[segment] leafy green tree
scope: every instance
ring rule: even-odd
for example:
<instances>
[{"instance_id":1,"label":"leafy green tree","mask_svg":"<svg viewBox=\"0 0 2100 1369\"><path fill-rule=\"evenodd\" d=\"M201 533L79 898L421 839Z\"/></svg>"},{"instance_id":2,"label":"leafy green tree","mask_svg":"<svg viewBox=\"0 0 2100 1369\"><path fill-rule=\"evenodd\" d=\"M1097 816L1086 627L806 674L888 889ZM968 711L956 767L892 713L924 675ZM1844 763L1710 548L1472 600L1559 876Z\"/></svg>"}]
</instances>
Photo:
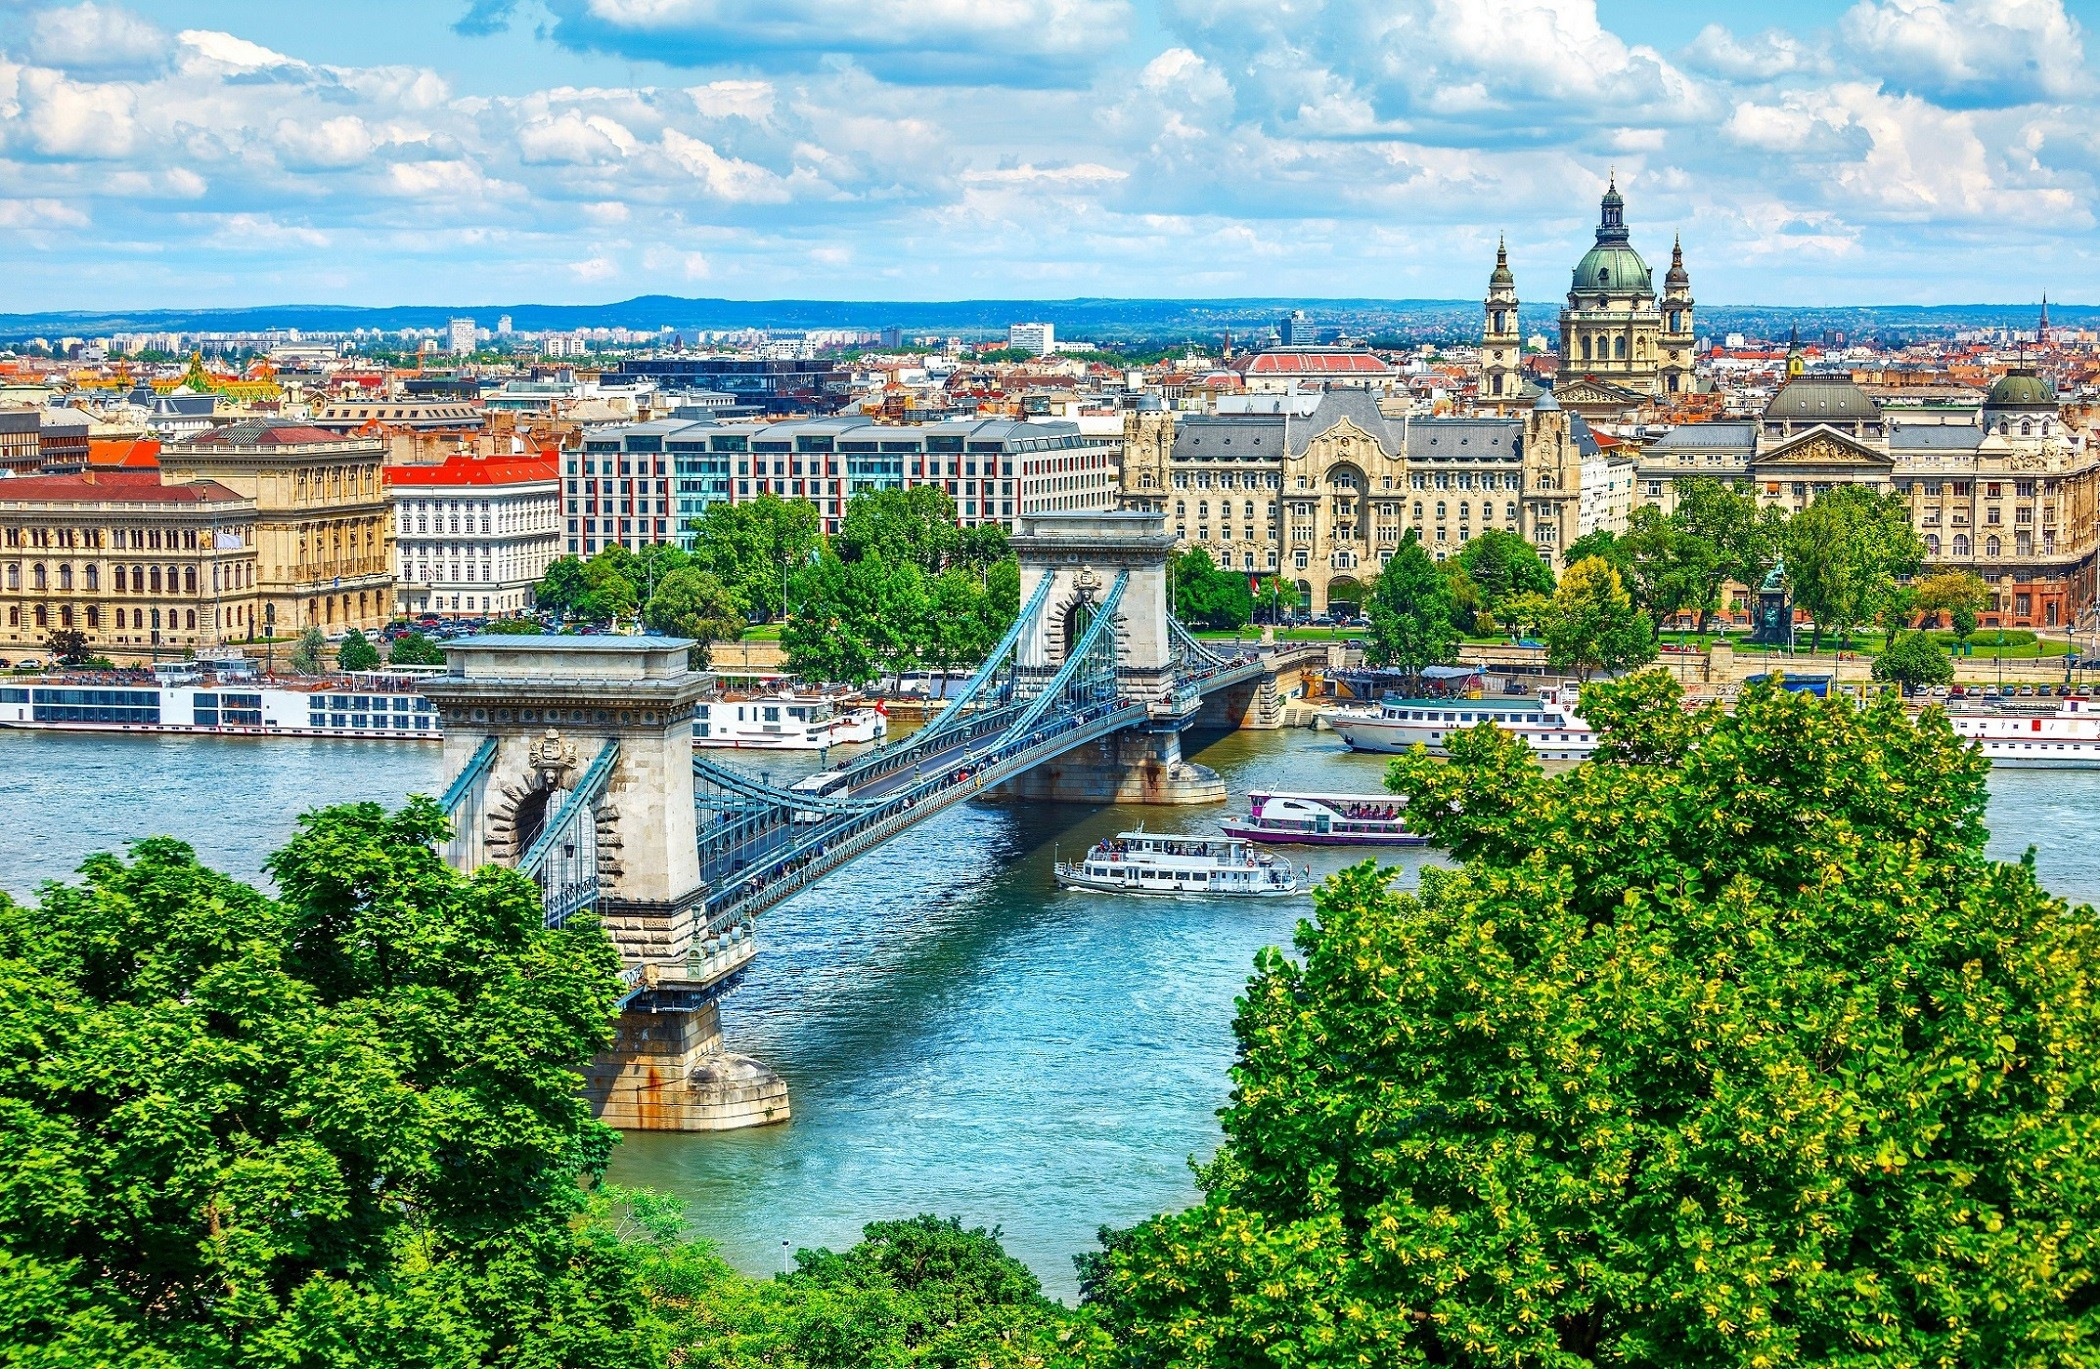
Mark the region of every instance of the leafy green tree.
<instances>
[{"instance_id":1,"label":"leafy green tree","mask_svg":"<svg viewBox=\"0 0 2100 1369\"><path fill-rule=\"evenodd\" d=\"M746 616L770 622L783 618L795 577L804 573L818 553L823 540L816 506L808 500L787 500L768 493L746 503L713 503L694 525L696 535L692 556L693 564L714 574L732 593Z\"/></svg>"},{"instance_id":2,"label":"leafy green tree","mask_svg":"<svg viewBox=\"0 0 2100 1369\"><path fill-rule=\"evenodd\" d=\"M1374 585L1367 610L1371 623L1366 653L1372 663L1418 672L1426 666L1447 663L1454 657L1459 637L1450 582L1421 545L1417 530L1410 528Z\"/></svg>"},{"instance_id":3,"label":"leafy green tree","mask_svg":"<svg viewBox=\"0 0 2100 1369\"><path fill-rule=\"evenodd\" d=\"M440 666L445 664L445 652L440 644L422 633L411 631L394 640L388 654L389 663L396 665Z\"/></svg>"},{"instance_id":4,"label":"leafy green tree","mask_svg":"<svg viewBox=\"0 0 2100 1369\"><path fill-rule=\"evenodd\" d=\"M295 673L305 675L319 675L324 668L323 662L327 646L327 639L319 627L311 626L302 632L289 657L289 667Z\"/></svg>"},{"instance_id":5,"label":"leafy green tree","mask_svg":"<svg viewBox=\"0 0 2100 1369\"><path fill-rule=\"evenodd\" d=\"M545 630L541 623L530 617L508 617L494 619L483 629L484 635L543 635Z\"/></svg>"},{"instance_id":6,"label":"leafy green tree","mask_svg":"<svg viewBox=\"0 0 2100 1369\"><path fill-rule=\"evenodd\" d=\"M380 651L357 629L353 628L346 633L337 650L337 663L345 671L367 671L377 668L381 662Z\"/></svg>"},{"instance_id":7,"label":"leafy green tree","mask_svg":"<svg viewBox=\"0 0 2100 1369\"><path fill-rule=\"evenodd\" d=\"M572 615L587 622L608 623L634 616L640 608L642 594L633 574L637 567L636 558L624 548L613 546L602 551L585 562L583 572L584 594L573 604Z\"/></svg>"},{"instance_id":8,"label":"leafy green tree","mask_svg":"<svg viewBox=\"0 0 2100 1369\"><path fill-rule=\"evenodd\" d=\"M782 649L790 670L800 678L860 685L906 668L925 658L930 646L929 608L933 602L924 575L916 564L874 558L847 563L827 549L803 578L800 596L781 634Z\"/></svg>"},{"instance_id":9,"label":"leafy green tree","mask_svg":"<svg viewBox=\"0 0 2100 1369\"><path fill-rule=\"evenodd\" d=\"M1243 577L1215 565L1208 551L1201 547L1191 547L1174 558L1175 615L1184 622L1206 629L1231 630L1247 625L1252 615L1252 594Z\"/></svg>"},{"instance_id":10,"label":"leafy green tree","mask_svg":"<svg viewBox=\"0 0 2100 1369\"><path fill-rule=\"evenodd\" d=\"M662 1302L669 1362L758 1369L767 1366L856 1369L1057 1369L1109 1362L1114 1350L1090 1319L1046 1299L1031 1271L1003 1251L996 1231L965 1230L958 1220L925 1217L869 1224L862 1241L842 1252L800 1250L793 1273L761 1282L740 1277L703 1250L665 1246L662 1262L645 1270L649 1283L678 1295Z\"/></svg>"},{"instance_id":11,"label":"leafy green tree","mask_svg":"<svg viewBox=\"0 0 2100 1369\"><path fill-rule=\"evenodd\" d=\"M1823 493L1786 523L1785 570L1793 599L1816 623L1810 649L1819 650L1826 629L1842 642L1858 627L1874 619L1901 579L1915 571L1923 559L1923 546L1912 526L1904 495L1843 483Z\"/></svg>"},{"instance_id":12,"label":"leafy green tree","mask_svg":"<svg viewBox=\"0 0 2100 1369\"><path fill-rule=\"evenodd\" d=\"M1688 568L1693 580L1690 602L1698 607L1698 632L1706 633L1712 611L1721 607L1725 585L1732 580L1755 592L1776 562L1784 515L1776 506L1760 511L1751 486L1743 482L1725 482L1709 477L1696 477L1679 483L1671 521L1695 543L1694 565Z\"/></svg>"},{"instance_id":13,"label":"leafy green tree","mask_svg":"<svg viewBox=\"0 0 2100 1369\"><path fill-rule=\"evenodd\" d=\"M552 561L534 591L534 601L539 608L554 614L558 622L574 615L590 590L585 578L584 561L579 557L568 555Z\"/></svg>"},{"instance_id":14,"label":"leafy green tree","mask_svg":"<svg viewBox=\"0 0 2100 1369\"><path fill-rule=\"evenodd\" d=\"M1509 601L1523 594L1551 595L1555 581L1551 570L1532 545L1516 532L1489 528L1472 539L1461 550L1456 560L1475 585L1482 607L1500 624Z\"/></svg>"},{"instance_id":15,"label":"leafy green tree","mask_svg":"<svg viewBox=\"0 0 2100 1369\"><path fill-rule=\"evenodd\" d=\"M1948 652L1927 632L1913 631L1904 634L1891 646L1878 655L1873 663L1871 672L1874 679L1893 682L1912 688L1951 684L1953 679L1953 667Z\"/></svg>"},{"instance_id":16,"label":"leafy green tree","mask_svg":"<svg viewBox=\"0 0 2100 1369\"><path fill-rule=\"evenodd\" d=\"M46 635L45 648L54 664L70 667L77 667L86 663L92 656L85 633L78 628L55 628Z\"/></svg>"},{"instance_id":17,"label":"leafy green tree","mask_svg":"<svg viewBox=\"0 0 2100 1369\"><path fill-rule=\"evenodd\" d=\"M872 557L915 565L929 578L939 575L948 564L961 556L964 540L954 499L938 485L920 485L907 489L882 489L857 493L850 500L831 543L841 559L851 562Z\"/></svg>"},{"instance_id":18,"label":"leafy green tree","mask_svg":"<svg viewBox=\"0 0 2100 1369\"><path fill-rule=\"evenodd\" d=\"M1546 1366L1646 1368L2077 1364L2100 1338L2100 1183L2100 1006L2096 920L2039 889L2031 862L1998 864L1985 856L1986 764L1931 710L1914 723L1892 695L1863 708L1763 686L1690 714L1667 673L1648 672L1588 691L1584 712L1604 742L1597 758L1549 778L1523 742L1486 725L1450 737L1451 763L1406 756L1392 767L1413 825L1464 863L1459 871L1423 870L1417 894L1368 862L1329 881L1297 936L1297 960L1266 951L1234 1024L1239 1044L1222 1150L1203 1171L1201 1204L1142 1224L1110 1251L1092 1305L1135 1363L1191 1369Z\"/></svg>"},{"instance_id":19,"label":"leafy green tree","mask_svg":"<svg viewBox=\"0 0 2100 1369\"><path fill-rule=\"evenodd\" d=\"M1687 532L1674 516L1666 516L1655 506L1642 504L1631 512L1628 531L1615 542L1614 549L1625 565L1614 564L1635 604L1649 614L1652 632L1659 636L1662 623L1683 612L1696 612L1701 624L1718 604L1719 588L1726 578L1721 550L1706 537Z\"/></svg>"},{"instance_id":20,"label":"leafy green tree","mask_svg":"<svg viewBox=\"0 0 2100 1369\"><path fill-rule=\"evenodd\" d=\"M646 608L646 622L653 631L693 640L688 663L695 669L706 669L711 661L711 646L718 642L737 640L746 626L732 595L712 573L687 566L672 570L658 582Z\"/></svg>"},{"instance_id":21,"label":"leafy green tree","mask_svg":"<svg viewBox=\"0 0 2100 1369\"><path fill-rule=\"evenodd\" d=\"M1570 567L1582 560L1592 557L1601 558L1618 570L1623 580L1630 571L1630 560L1627 549L1621 546L1617 534L1605 529L1598 529L1571 542L1564 551L1563 562Z\"/></svg>"},{"instance_id":22,"label":"leafy green tree","mask_svg":"<svg viewBox=\"0 0 2100 1369\"><path fill-rule=\"evenodd\" d=\"M447 825L433 802L416 798L393 814L367 803L312 812L269 865L279 899L200 866L186 845L160 837L85 862L78 886L46 885L35 908L0 899L0 1060L0 1359L11 1364L165 1366L249 1365L636 1366L657 1361L636 1333L647 1307L629 1258L614 1241L579 1224L587 1182L604 1167L614 1136L591 1117L579 1091L581 1066L610 1040L620 961L609 940L590 920L548 930L532 882L497 866L466 877L448 869L433 849Z\"/></svg>"},{"instance_id":23,"label":"leafy green tree","mask_svg":"<svg viewBox=\"0 0 2100 1369\"><path fill-rule=\"evenodd\" d=\"M1654 659L1654 636L1648 616L1635 608L1616 570L1601 557L1590 557L1570 565L1546 608L1541 626L1549 662L1558 669L1574 671L1583 684L1598 670L1619 671Z\"/></svg>"},{"instance_id":24,"label":"leafy green tree","mask_svg":"<svg viewBox=\"0 0 2100 1369\"><path fill-rule=\"evenodd\" d=\"M1980 613L1990 602L1990 591L1981 578L1971 572L1948 570L1924 576L1915 582L1916 606L1929 623L1940 621L1943 616L1955 633L1957 644L1964 647L1977 628Z\"/></svg>"}]
</instances>

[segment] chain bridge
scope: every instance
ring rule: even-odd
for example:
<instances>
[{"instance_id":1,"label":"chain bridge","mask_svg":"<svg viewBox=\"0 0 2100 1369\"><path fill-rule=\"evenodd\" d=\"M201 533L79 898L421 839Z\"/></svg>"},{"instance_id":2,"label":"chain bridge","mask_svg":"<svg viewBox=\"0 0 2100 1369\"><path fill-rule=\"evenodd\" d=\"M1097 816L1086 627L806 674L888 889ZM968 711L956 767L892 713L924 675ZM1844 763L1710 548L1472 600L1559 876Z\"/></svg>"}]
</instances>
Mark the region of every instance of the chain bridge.
<instances>
[{"instance_id":1,"label":"chain bridge","mask_svg":"<svg viewBox=\"0 0 2100 1369\"><path fill-rule=\"evenodd\" d=\"M1021 607L1013 624L963 688L925 728L841 765L846 786L824 799L792 793L706 759L692 748L694 705L713 694L713 677L686 669L687 641L666 638L492 637L447 644L448 672L423 685L441 711L452 781L442 799L454 827L444 855L456 868L509 864L539 882L549 925L594 912L622 952L627 986L615 1045L587 1074L587 1095L607 1123L635 1129L718 1129L787 1119L786 1084L760 1062L724 1050L716 1005L746 972L756 951L755 916L908 828L959 802L994 793L1048 801L1206 803L1226 797L1217 775L1182 759L1179 736L1189 726L1276 726L1282 701L1306 669L1325 664L1325 648L1217 650L1185 632L1167 609L1167 562L1174 542L1158 513L1123 512L1027 516L1012 542L1021 567Z\"/></svg>"}]
</instances>

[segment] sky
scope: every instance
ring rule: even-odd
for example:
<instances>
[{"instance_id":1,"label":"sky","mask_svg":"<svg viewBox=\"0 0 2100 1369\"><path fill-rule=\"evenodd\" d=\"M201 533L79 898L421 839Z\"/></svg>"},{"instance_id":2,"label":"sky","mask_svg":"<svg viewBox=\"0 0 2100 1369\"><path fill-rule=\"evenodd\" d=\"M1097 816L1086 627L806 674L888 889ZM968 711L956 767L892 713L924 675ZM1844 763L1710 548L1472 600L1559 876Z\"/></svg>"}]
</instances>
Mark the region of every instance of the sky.
<instances>
[{"instance_id":1,"label":"sky","mask_svg":"<svg viewBox=\"0 0 2100 1369\"><path fill-rule=\"evenodd\" d=\"M1605 179L1615 173L1637 245L1659 269L1680 234L1696 298L1735 305L2100 301L2100 0L1764 0L1754 5L1665 0L368 0L324 5L307 0L0 1L0 311L313 304L597 303L648 293L738 298L1479 297L1503 234L1523 298L1552 300L1590 240Z\"/></svg>"}]
</instances>

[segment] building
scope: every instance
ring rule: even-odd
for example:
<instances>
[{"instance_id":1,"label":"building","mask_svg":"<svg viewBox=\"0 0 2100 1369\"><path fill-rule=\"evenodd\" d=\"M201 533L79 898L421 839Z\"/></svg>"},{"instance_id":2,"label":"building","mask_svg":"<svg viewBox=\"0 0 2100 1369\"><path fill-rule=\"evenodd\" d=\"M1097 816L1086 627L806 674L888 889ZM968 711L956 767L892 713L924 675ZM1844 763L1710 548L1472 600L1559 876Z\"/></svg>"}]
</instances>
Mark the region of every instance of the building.
<instances>
[{"instance_id":1,"label":"building","mask_svg":"<svg viewBox=\"0 0 2100 1369\"><path fill-rule=\"evenodd\" d=\"M1572 392L1558 394L1564 407L1624 407L1624 397L1659 398L1691 390L1694 370L1694 305L1679 243L1673 246L1672 260L1659 301L1647 263L1632 244L1614 177L1602 199L1594 244L1577 263L1560 317L1560 388L1587 380L1600 389L1596 396ZM1481 373L1483 399L1490 402L1505 397L1522 350L1515 344L1517 298L1504 247L1500 244L1486 302Z\"/></svg>"},{"instance_id":2,"label":"building","mask_svg":"<svg viewBox=\"0 0 2100 1369\"><path fill-rule=\"evenodd\" d=\"M1009 324L1007 344L1009 348L1037 356L1049 355L1055 352L1054 329L1052 324L1039 322Z\"/></svg>"},{"instance_id":3,"label":"building","mask_svg":"<svg viewBox=\"0 0 2100 1369\"><path fill-rule=\"evenodd\" d=\"M766 424L665 420L590 429L580 451L563 454L564 549L585 556L617 543L635 549L661 540L690 545L692 524L715 502L743 503L767 494L812 501L827 532L835 531L853 494L868 490L939 485L956 501L958 519L967 527L996 522L1010 528L1022 513L1115 508L1120 443L1115 437L1085 434L1076 422L975 418L911 425L878 424L858 414Z\"/></svg>"},{"instance_id":4,"label":"building","mask_svg":"<svg viewBox=\"0 0 2100 1369\"><path fill-rule=\"evenodd\" d=\"M39 414L38 440L43 470L50 473L71 473L84 470L88 464L91 431L95 420L89 413L77 408L45 408Z\"/></svg>"},{"instance_id":5,"label":"building","mask_svg":"<svg viewBox=\"0 0 2100 1369\"><path fill-rule=\"evenodd\" d=\"M477 331L475 319L461 317L448 320L447 328L448 352L456 356L471 356L477 349Z\"/></svg>"},{"instance_id":6,"label":"building","mask_svg":"<svg viewBox=\"0 0 2100 1369\"><path fill-rule=\"evenodd\" d=\"M1622 531L1635 494L1633 462L1604 452L1582 418L1561 408L1548 393L1518 416L1463 418L1391 417L1364 391L1346 388L1326 391L1309 414L1293 405L1266 412L1178 415L1146 410L1127 417L1120 497L1123 507L1163 511L1183 544L1203 547L1224 568L1255 574L1275 573L1296 589L1301 609L1320 613L1337 603L1360 603L1366 580L1386 563L1411 528L1436 559L1457 554L1474 535L1492 527L1521 534L1553 565L1561 565L1561 549L1589 530Z\"/></svg>"},{"instance_id":7,"label":"building","mask_svg":"<svg viewBox=\"0 0 2100 1369\"><path fill-rule=\"evenodd\" d=\"M1278 340L1283 347L1309 346L1317 342L1316 331L1308 314L1303 310L1294 310L1278 322L1277 331Z\"/></svg>"},{"instance_id":8,"label":"building","mask_svg":"<svg viewBox=\"0 0 2100 1369\"><path fill-rule=\"evenodd\" d=\"M653 380L658 387L669 390L710 390L726 392L765 414L829 414L851 401L851 372L832 359L673 356L623 359L616 376L601 377L601 386L619 378Z\"/></svg>"},{"instance_id":9,"label":"building","mask_svg":"<svg viewBox=\"0 0 2100 1369\"><path fill-rule=\"evenodd\" d=\"M397 609L403 614L514 615L532 607L533 588L562 549L562 516L558 461L551 451L544 456L483 458L456 456L438 464L390 468L388 474L394 518L393 558Z\"/></svg>"},{"instance_id":10,"label":"building","mask_svg":"<svg viewBox=\"0 0 2100 1369\"><path fill-rule=\"evenodd\" d=\"M26 476L0 481L0 648L11 659L43 654L52 631L79 630L93 653L121 660L211 649L255 635L259 623L255 501L209 479L164 485L155 471L104 470L70 475Z\"/></svg>"},{"instance_id":11,"label":"building","mask_svg":"<svg viewBox=\"0 0 2100 1369\"><path fill-rule=\"evenodd\" d=\"M1501 405L1513 402L1527 389L1521 373L1523 347L1519 318L1519 301L1507 256L1506 242L1498 240L1496 259L1484 305L1484 327L1480 361L1479 396L1483 403Z\"/></svg>"},{"instance_id":12,"label":"building","mask_svg":"<svg viewBox=\"0 0 2100 1369\"><path fill-rule=\"evenodd\" d=\"M2096 552L2100 552L2100 455L2085 436L2063 423L2055 391L2031 369L2015 369L1992 386L1980 409L1888 410L1848 377L1802 373L1797 353L1788 366L1791 374L1756 420L1675 427L1640 454L1636 497L1667 510L1674 507L1682 482L1701 475L1751 485L1761 503L1797 513L1838 483L1862 484L1903 494L1925 551L1925 570L1968 570L1983 579L1993 598L1982 618L1985 625L2047 630L2075 625L2091 610L2096 594Z\"/></svg>"},{"instance_id":13,"label":"building","mask_svg":"<svg viewBox=\"0 0 2100 1369\"><path fill-rule=\"evenodd\" d=\"M371 398L359 397L327 400L311 421L312 426L344 434L372 425L378 428L409 431L477 431L485 426L486 413L480 405L460 398L403 396Z\"/></svg>"},{"instance_id":14,"label":"building","mask_svg":"<svg viewBox=\"0 0 2100 1369\"><path fill-rule=\"evenodd\" d=\"M394 603L384 469L385 444L378 439L346 437L309 426L264 419L248 419L161 448L161 478L169 484L212 480L254 503L259 613L279 636L295 635L312 625L333 636L354 627L368 631L384 626Z\"/></svg>"},{"instance_id":15,"label":"building","mask_svg":"<svg viewBox=\"0 0 2100 1369\"><path fill-rule=\"evenodd\" d=\"M1343 388L1388 392L1400 381L1399 371L1374 353L1356 348L1308 346L1288 346L1237 357L1230 365L1250 393L1282 393L1300 389Z\"/></svg>"},{"instance_id":16,"label":"building","mask_svg":"<svg viewBox=\"0 0 2100 1369\"><path fill-rule=\"evenodd\" d=\"M41 441L41 408L14 408L0 411L0 472L15 475L33 474L40 470L43 461Z\"/></svg>"}]
</instances>

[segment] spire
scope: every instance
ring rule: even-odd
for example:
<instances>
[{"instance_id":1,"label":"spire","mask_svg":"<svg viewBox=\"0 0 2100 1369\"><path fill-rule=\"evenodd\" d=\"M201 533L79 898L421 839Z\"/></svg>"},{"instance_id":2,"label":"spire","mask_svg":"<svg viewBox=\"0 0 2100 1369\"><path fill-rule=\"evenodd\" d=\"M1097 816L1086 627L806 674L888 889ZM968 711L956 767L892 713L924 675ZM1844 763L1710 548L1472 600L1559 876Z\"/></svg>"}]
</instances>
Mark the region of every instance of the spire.
<instances>
[{"instance_id":1,"label":"spire","mask_svg":"<svg viewBox=\"0 0 2100 1369\"><path fill-rule=\"evenodd\" d=\"M1666 289L1673 293L1687 290L1689 283L1688 273L1684 267L1680 235L1673 237L1673 245L1671 263L1665 278Z\"/></svg>"},{"instance_id":2,"label":"spire","mask_svg":"<svg viewBox=\"0 0 2100 1369\"><path fill-rule=\"evenodd\" d=\"M1616 189L1615 168L1609 176L1607 190L1602 198L1600 209L1600 220L1596 235L1598 244L1627 242L1629 235L1624 223L1624 200Z\"/></svg>"},{"instance_id":3,"label":"spire","mask_svg":"<svg viewBox=\"0 0 2100 1369\"><path fill-rule=\"evenodd\" d=\"M1790 326L1789 346L1785 364L1785 377L1790 381L1802 375L1805 369L1805 358L1801 352L1798 337L1798 323Z\"/></svg>"},{"instance_id":4,"label":"spire","mask_svg":"<svg viewBox=\"0 0 2100 1369\"><path fill-rule=\"evenodd\" d=\"M2040 314L2036 338L2038 345L2046 345L2050 326L2048 314L2046 291L2043 291Z\"/></svg>"},{"instance_id":5,"label":"spire","mask_svg":"<svg viewBox=\"0 0 2100 1369\"><path fill-rule=\"evenodd\" d=\"M1506 246L1506 241L1503 236L1498 234L1498 245L1495 266L1491 276L1491 287L1513 286L1513 274L1508 265Z\"/></svg>"}]
</instances>

